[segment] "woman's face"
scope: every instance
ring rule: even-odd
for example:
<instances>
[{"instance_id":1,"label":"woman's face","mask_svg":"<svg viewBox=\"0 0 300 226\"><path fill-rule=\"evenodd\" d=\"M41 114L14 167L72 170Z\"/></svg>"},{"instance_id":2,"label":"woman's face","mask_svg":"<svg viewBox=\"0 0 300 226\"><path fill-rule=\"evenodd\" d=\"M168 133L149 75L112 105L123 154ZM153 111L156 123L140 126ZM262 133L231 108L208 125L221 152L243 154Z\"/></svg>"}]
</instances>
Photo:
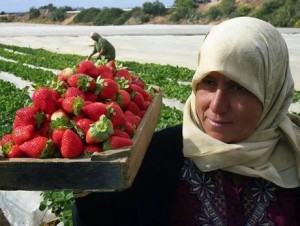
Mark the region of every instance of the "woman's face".
<instances>
[{"instance_id":1,"label":"woman's face","mask_svg":"<svg viewBox=\"0 0 300 226\"><path fill-rule=\"evenodd\" d=\"M227 78L222 74L217 72L212 72L203 79L198 85L196 95L196 111L201 124L205 132L212 137L226 143L238 142L244 140L252 134L257 126L261 117L263 108L261 103L257 97L237 83Z\"/></svg>"}]
</instances>

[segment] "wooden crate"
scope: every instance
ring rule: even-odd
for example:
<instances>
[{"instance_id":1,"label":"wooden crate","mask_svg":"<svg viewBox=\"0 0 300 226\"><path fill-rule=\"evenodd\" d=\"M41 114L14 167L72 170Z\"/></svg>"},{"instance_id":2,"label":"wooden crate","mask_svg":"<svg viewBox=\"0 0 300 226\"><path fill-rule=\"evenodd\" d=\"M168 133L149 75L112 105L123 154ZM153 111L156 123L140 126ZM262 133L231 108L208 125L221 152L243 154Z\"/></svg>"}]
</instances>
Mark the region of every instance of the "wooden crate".
<instances>
[{"instance_id":1,"label":"wooden crate","mask_svg":"<svg viewBox=\"0 0 300 226\"><path fill-rule=\"evenodd\" d=\"M138 171L155 129L159 116L162 103L162 92L157 88L157 92L139 125L133 139L133 145L128 148L114 150L110 150L100 153L95 154L90 158L79 158L73 159L55 158L45 159L23 158L16 158L6 159L2 157L0 161L0 190L22 190L39 191L46 190L101 191L120 191L130 187Z\"/></svg>"}]
</instances>

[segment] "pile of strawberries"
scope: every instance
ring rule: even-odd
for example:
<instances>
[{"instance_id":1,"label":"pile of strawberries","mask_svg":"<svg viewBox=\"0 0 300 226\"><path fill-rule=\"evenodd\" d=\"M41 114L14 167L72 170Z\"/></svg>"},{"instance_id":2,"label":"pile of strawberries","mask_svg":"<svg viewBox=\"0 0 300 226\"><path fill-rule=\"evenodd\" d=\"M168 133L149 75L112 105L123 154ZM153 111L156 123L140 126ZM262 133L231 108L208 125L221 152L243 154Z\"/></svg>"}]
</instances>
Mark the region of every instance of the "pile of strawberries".
<instances>
[{"instance_id":1,"label":"pile of strawberries","mask_svg":"<svg viewBox=\"0 0 300 226\"><path fill-rule=\"evenodd\" d=\"M132 145L132 138L144 114L151 102L153 96L151 92L147 90L144 83L139 77L123 67L117 68L114 61L102 63L84 60L80 62L75 68L67 67L59 73L56 79L45 86L37 88L34 92L32 98L33 105L17 110L13 124L12 133L4 135L0 141L0 147L2 151L7 158L25 157L36 158L46 158L53 157L72 158L89 156L95 152L98 152L130 146Z\"/></svg>"}]
</instances>

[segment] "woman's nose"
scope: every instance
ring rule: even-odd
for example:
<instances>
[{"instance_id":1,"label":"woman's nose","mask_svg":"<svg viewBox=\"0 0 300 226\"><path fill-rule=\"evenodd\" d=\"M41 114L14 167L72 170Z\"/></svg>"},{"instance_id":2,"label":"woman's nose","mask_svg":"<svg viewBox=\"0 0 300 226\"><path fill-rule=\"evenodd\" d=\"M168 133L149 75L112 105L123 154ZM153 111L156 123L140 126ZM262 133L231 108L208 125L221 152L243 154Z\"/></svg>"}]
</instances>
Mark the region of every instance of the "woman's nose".
<instances>
[{"instance_id":1,"label":"woman's nose","mask_svg":"<svg viewBox=\"0 0 300 226\"><path fill-rule=\"evenodd\" d=\"M221 88L217 88L212 94L210 105L211 111L217 114L221 114L227 112L230 106L228 96L226 90Z\"/></svg>"}]
</instances>

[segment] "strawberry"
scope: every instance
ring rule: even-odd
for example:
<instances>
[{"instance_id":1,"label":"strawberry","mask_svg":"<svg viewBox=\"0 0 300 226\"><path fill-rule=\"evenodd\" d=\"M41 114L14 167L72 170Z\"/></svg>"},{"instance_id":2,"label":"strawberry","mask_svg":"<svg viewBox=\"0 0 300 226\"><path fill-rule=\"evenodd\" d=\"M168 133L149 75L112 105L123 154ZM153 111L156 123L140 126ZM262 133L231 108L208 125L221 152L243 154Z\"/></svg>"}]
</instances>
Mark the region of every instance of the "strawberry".
<instances>
[{"instance_id":1,"label":"strawberry","mask_svg":"<svg viewBox=\"0 0 300 226\"><path fill-rule=\"evenodd\" d=\"M97 102L99 100L99 96L96 94L92 92L88 91L84 93L85 95L86 101Z\"/></svg>"},{"instance_id":2,"label":"strawberry","mask_svg":"<svg viewBox=\"0 0 300 226\"><path fill-rule=\"evenodd\" d=\"M54 151L54 146L52 141L45 137L41 136L37 136L37 137L25 142L18 147L28 156L34 158L46 158L52 156Z\"/></svg>"},{"instance_id":3,"label":"strawberry","mask_svg":"<svg viewBox=\"0 0 300 226\"><path fill-rule=\"evenodd\" d=\"M81 113L81 109L84 104L84 100L80 97L68 97L70 98L65 98L62 102L62 109L66 112L70 114L80 115L79 114Z\"/></svg>"},{"instance_id":4,"label":"strawberry","mask_svg":"<svg viewBox=\"0 0 300 226\"><path fill-rule=\"evenodd\" d=\"M82 141L78 135L72 130L71 129L67 129L63 134L61 144L61 153L62 157L67 158L74 158L80 156L83 152L84 147Z\"/></svg>"},{"instance_id":5,"label":"strawberry","mask_svg":"<svg viewBox=\"0 0 300 226\"><path fill-rule=\"evenodd\" d=\"M130 139L130 137L127 132L124 131L119 129L115 129L113 135L126 138Z\"/></svg>"},{"instance_id":6,"label":"strawberry","mask_svg":"<svg viewBox=\"0 0 300 226\"><path fill-rule=\"evenodd\" d=\"M113 135L109 137L109 139L104 142L102 146L103 151L116 149L121 148L127 147L132 145L133 143L134 142L130 139Z\"/></svg>"},{"instance_id":7,"label":"strawberry","mask_svg":"<svg viewBox=\"0 0 300 226\"><path fill-rule=\"evenodd\" d=\"M61 109L59 109L53 113L50 117L51 121L58 120L56 119L63 118L68 119L68 117L66 113Z\"/></svg>"},{"instance_id":8,"label":"strawberry","mask_svg":"<svg viewBox=\"0 0 300 226\"><path fill-rule=\"evenodd\" d=\"M139 86L143 89L145 89L145 83L141 80L139 76L136 75L132 75L132 84L135 84Z\"/></svg>"},{"instance_id":9,"label":"strawberry","mask_svg":"<svg viewBox=\"0 0 300 226\"><path fill-rule=\"evenodd\" d=\"M68 80L68 82L69 86L78 88L80 90L84 92L85 92L89 90L94 90L96 88L96 84L94 79L90 76L83 74L73 74Z\"/></svg>"},{"instance_id":10,"label":"strawberry","mask_svg":"<svg viewBox=\"0 0 300 226\"><path fill-rule=\"evenodd\" d=\"M131 137L133 137L136 127L135 125L130 122L126 121L124 125L124 131Z\"/></svg>"},{"instance_id":11,"label":"strawberry","mask_svg":"<svg viewBox=\"0 0 300 226\"><path fill-rule=\"evenodd\" d=\"M105 141L114 131L112 122L104 115L102 115L98 121L92 124L88 131L86 135L86 143L91 144L93 144Z\"/></svg>"},{"instance_id":12,"label":"strawberry","mask_svg":"<svg viewBox=\"0 0 300 226\"><path fill-rule=\"evenodd\" d=\"M135 91L140 92L143 96L145 100L145 101L149 101L151 102L153 97L152 96L149 92L139 86L135 84L131 83L130 86L131 89Z\"/></svg>"},{"instance_id":13,"label":"strawberry","mask_svg":"<svg viewBox=\"0 0 300 226\"><path fill-rule=\"evenodd\" d=\"M116 65L114 60L112 60L108 62L107 65L111 70L113 73L113 75L116 71Z\"/></svg>"},{"instance_id":14,"label":"strawberry","mask_svg":"<svg viewBox=\"0 0 300 226\"><path fill-rule=\"evenodd\" d=\"M117 94L116 96L116 100L115 101L119 104L122 109L125 109L128 105L129 104L131 99L130 95L126 90L120 89Z\"/></svg>"},{"instance_id":15,"label":"strawberry","mask_svg":"<svg viewBox=\"0 0 300 226\"><path fill-rule=\"evenodd\" d=\"M35 134L35 130L33 125L30 124L25 126L20 126L13 129L12 135L13 141L14 143L19 145L33 138L34 134Z\"/></svg>"},{"instance_id":16,"label":"strawberry","mask_svg":"<svg viewBox=\"0 0 300 226\"><path fill-rule=\"evenodd\" d=\"M66 90L65 95L64 97L67 98L71 97L75 97L79 96L80 97L84 100L85 100L85 94L79 89L75 87L70 87Z\"/></svg>"},{"instance_id":17,"label":"strawberry","mask_svg":"<svg viewBox=\"0 0 300 226\"><path fill-rule=\"evenodd\" d=\"M95 102L90 104L89 104L82 107L82 111L86 116L95 121L99 120L100 116L108 114L107 113L106 104L105 104L101 102Z\"/></svg>"},{"instance_id":18,"label":"strawberry","mask_svg":"<svg viewBox=\"0 0 300 226\"><path fill-rule=\"evenodd\" d=\"M80 119L75 122L76 126L85 134L87 133L91 125L92 124L96 122L92 120L87 118L82 118L84 119Z\"/></svg>"},{"instance_id":19,"label":"strawberry","mask_svg":"<svg viewBox=\"0 0 300 226\"><path fill-rule=\"evenodd\" d=\"M77 73L81 74L85 74L90 76L93 77L97 77L99 75L98 72L97 67L95 66L93 61L85 60L86 61L81 61L77 67Z\"/></svg>"},{"instance_id":20,"label":"strawberry","mask_svg":"<svg viewBox=\"0 0 300 226\"><path fill-rule=\"evenodd\" d=\"M86 157L90 157L93 153L98 152L102 152L102 150L101 146L97 145L86 145L84 148L84 154Z\"/></svg>"},{"instance_id":21,"label":"strawberry","mask_svg":"<svg viewBox=\"0 0 300 226\"><path fill-rule=\"evenodd\" d=\"M64 132L67 130L65 129L54 129L51 136L53 142L56 147L60 148L61 146L61 144Z\"/></svg>"},{"instance_id":22,"label":"strawberry","mask_svg":"<svg viewBox=\"0 0 300 226\"><path fill-rule=\"evenodd\" d=\"M15 118L13 124L13 128L20 126L23 126L31 124L31 125L35 125L36 123L36 117L35 119L37 112L38 114L38 108L34 106L28 106L30 107L25 107L20 109L16 111Z\"/></svg>"},{"instance_id":23,"label":"strawberry","mask_svg":"<svg viewBox=\"0 0 300 226\"><path fill-rule=\"evenodd\" d=\"M47 114L52 114L56 109L57 108L56 103L56 97L54 94L53 90L50 89L45 87L43 87L34 91L32 98L34 105L39 111L42 111Z\"/></svg>"},{"instance_id":24,"label":"strawberry","mask_svg":"<svg viewBox=\"0 0 300 226\"><path fill-rule=\"evenodd\" d=\"M126 120L123 112L120 106L115 102L109 102L111 103L107 103L107 113L108 117L111 121L114 127L114 128L118 128L125 124Z\"/></svg>"},{"instance_id":25,"label":"strawberry","mask_svg":"<svg viewBox=\"0 0 300 226\"><path fill-rule=\"evenodd\" d=\"M75 70L77 69L68 67L66 68L65 68L58 73L58 80L60 80L66 82L70 76L74 74L77 71Z\"/></svg>"},{"instance_id":26,"label":"strawberry","mask_svg":"<svg viewBox=\"0 0 300 226\"><path fill-rule=\"evenodd\" d=\"M139 124L141 120L141 117L140 117L132 112L133 111L125 111L124 113L126 120L127 121L131 123L137 127Z\"/></svg>"},{"instance_id":27,"label":"strawberry","mask_svg":"<svg viewBox=\"0 0 300 226\"><path fill-rule=\"evenodd\" d=\"M114 78L122 78L120 77L126 78L124 79L131 82L132 80L131 76L129 72L126 68L122 68L116 72Z\"/></svg>"},{"instance_id":28,"label":"strawberry","mask_svg":"<svg viewBox=\"0 0 300 226\"><path fill-rule=\"evenodd\" d=\"M142 116L141 111L136 103L132 101L131 100L126 109L128 111L130 111L134 114L140 117Z\"/></svg>"},{"instance_id":29,"label":"strawberry","mask_svg":"<svg viewBox=\"0 0 300 226\"><path fill-rule=\"evenodd\" d=\"M79 86L76 84L78 84L78 80L81 75L82 74L77 74L77 73L72 75L68 78L67 82L70 87L75 87Z\"/></svg>"},{"instance_id":30,"label":"strawberry","mask_svg":"<svg viewBox=\"0 0 300 226\"><path fill-rule=\"evenodd\" d=\"M117 94L119 90L119 84L115 81L113 79L105 78L98 77L96 81L97 85L96 92L99 93L100 98L104 100L108 100L107 99L111 100L115 100Z\"/></svg>"},{"instance_id":31,"label":"strawberry","mask_svg":"<svg viewBox=\"0 0 300 226\"><path fill-rule=\"evenodd\" d=\"M99 75L102 78L108 78L113 79L113 72L111 68L105 65L99 65L97 68Z\"/></svg>"},{"instance_id":32,"label":"strawberry","mask_svg":"<svg viewBox=\"0 0 300 226\"><path fill-rule=\"evenodd\" d=\"M5 134L1 139L0 143L0 147L1 147L6 144L11 144L9 143L13 144L13 138L12 134Z\"/></svg>"},{"instance_id":33,"label":"strawberry","mask_svg":"<svg viewBox=\"0 0 300 226\"><path fill-rule=\"evenodd\" d=\"M19 145L15 144L16 145L11 146L9 149L4 151L5 152L5 156L9 158L19 158L26 157L26 154L20 149Z\"/></svg>"},{"instance_id":34,"label":"strawberry","mask_svg":"<svg viewBox=\"0 0 300 226\"><path fill-rule=\"evenodd\" d=\"M144 97L141 93L137 91L133 91L131 94L131 100L137 104L140 109L140 110L144 110L146 107Z\"/></svg>"}]
</instances>

